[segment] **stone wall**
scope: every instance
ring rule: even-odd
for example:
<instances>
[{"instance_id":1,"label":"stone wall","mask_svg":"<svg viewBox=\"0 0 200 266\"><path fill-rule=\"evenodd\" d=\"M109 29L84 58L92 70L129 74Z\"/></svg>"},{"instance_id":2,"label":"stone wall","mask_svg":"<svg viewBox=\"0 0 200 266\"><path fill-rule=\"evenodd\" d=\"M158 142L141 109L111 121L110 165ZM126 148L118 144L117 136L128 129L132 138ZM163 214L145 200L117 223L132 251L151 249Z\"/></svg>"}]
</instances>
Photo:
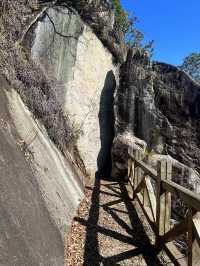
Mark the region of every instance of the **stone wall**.
<instances>
[{"instance_id":1,"label":"stone wall","mask_svg":"<svg viewBox=\"0 0 200 266\"><path fill-rule=\"evenodd\" d=\"M78 143L78 149L85 165L87 171L90 176L94 177L96 171L103 167L107 168L104 163L108 158L112 141L114 135L113 120L113 97L118 78L117 69L113 62L113 58L110 52L105 48L101 42L93 32L90 27L83 23L78 15L71 13L66 9L50 9L47 14L38 24L35 30L35 39L32 48L32 56L45 70L47 74L55 77L62 84L64 84L64 91L62 86L57 92L60 96L60 102L63 106L63 110L70 116L70 119L74 125L76 130L79 134ZM51 20L54 22L54 26L58 29L60 34L55 33L55 29L52 25Z\"/></svg>"}]
</instances>

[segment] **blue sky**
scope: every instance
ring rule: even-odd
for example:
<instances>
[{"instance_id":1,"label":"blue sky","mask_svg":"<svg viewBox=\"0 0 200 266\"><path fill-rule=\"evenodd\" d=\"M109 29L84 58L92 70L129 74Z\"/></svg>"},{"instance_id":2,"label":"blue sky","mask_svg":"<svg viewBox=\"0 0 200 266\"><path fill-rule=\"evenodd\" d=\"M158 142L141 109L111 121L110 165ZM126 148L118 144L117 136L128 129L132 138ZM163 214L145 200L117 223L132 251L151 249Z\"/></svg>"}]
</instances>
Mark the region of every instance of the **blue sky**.
<instances>
[{"instance_id":1,"label":"blue sky","mask_svg":"<svg viewBox=\"0 0 200 266\"><path fill-rule=\"evenodd\" d=\"M139 20L138 27L145 35L145 40L148 41L153 39L155 42L154 60L165 62L172 64L178 65L182 63L183 58L192 52L200 52L200 0L121 0L121 3L125 9L135 14Z\"/></svg>"}]
</instances>

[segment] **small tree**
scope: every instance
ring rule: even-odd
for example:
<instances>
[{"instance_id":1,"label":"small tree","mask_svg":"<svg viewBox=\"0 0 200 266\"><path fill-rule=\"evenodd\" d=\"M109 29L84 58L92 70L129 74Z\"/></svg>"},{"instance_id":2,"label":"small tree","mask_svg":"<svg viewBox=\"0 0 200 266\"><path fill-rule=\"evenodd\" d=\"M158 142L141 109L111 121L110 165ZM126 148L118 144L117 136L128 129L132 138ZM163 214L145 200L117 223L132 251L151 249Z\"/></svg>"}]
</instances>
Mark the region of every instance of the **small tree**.
<instances>
[{"instance_id":1,"label":"small tree","mask_svg":"<svg viewBox=\"0 0 200 266\"><path fill-rule=\"evenodd\" d=\"M122 31L122 32L126 33L129 27L128 13L123 9L121 5L120 0L112 0L113 6L114 4L115 12L115 21L116 27Z\"/></svg>"},{"instance_id":2,"label":"small tree","mask_svg":"<svg viewBox=\"0 0 200 266\"><path fill-rule=\"evenodd\" d=\"M136 28L136 24L138 20L136 16L132 15L130 16L129 17L129 24L128 29L126 33L126 38L127 44L131 47L140 47L142 46L142 42L144 38L144 34L139 30Z\"/></svg>"},{"instance_id":3,"label":"small tree","mask_svg":"<svg viewBox=\"0 0 200 266\"><path fill-rule=\"evenodd\" d=\"M144 45L143 46L144 35L136 26L138 20L136 16L132 15L125 11L121 5L120 0L112 0L115 10L115 19L116 27L122 31L124 33L126 42L129 47L136 48L141 48L148 52L149 56L152 57L154 50L154 41L150 41L150 42Z\"/></svg>"},{"instance_id":4,"label":"small tree","mask_svg":"<svg viewBox=\"0 0 200 266\"><path fill-rule=\"evenodd\" d=\"M191 53L190 55L186 57L183 61L183 64L179 67L190 75L192 76L192 78L198 82L200 82L200 53Z\"/></svg>"},{"instance_id":5,"label":"small tree","mask_svg":"<svg viewBox=\"0 0 200 266\"><path fill-rule=\"evenodd\" d=\"M148 41L150 42L146 44L143 49L148 52L150 58L152 58L154 51L155 44L154 40L150 40L152 41Z\"/></svg>"},{"instance_id":6,"label":"small tree","mask_svg":"<svg viewBox=\"0 0 200 266\"><path fill-rule=\"evenodd\" d=\"M154 41L152 40L145 44L143 44L144 36L144 35L138 28L137 30L136 24L138 20L137 21L137 17L133 16L130 18L129 19L129 27L127 32L126 33L126 38L127 44L129 47L136 48L140 48L147 52L150 58L153 56L154 48Z\"/></svg>"}]
</instances>

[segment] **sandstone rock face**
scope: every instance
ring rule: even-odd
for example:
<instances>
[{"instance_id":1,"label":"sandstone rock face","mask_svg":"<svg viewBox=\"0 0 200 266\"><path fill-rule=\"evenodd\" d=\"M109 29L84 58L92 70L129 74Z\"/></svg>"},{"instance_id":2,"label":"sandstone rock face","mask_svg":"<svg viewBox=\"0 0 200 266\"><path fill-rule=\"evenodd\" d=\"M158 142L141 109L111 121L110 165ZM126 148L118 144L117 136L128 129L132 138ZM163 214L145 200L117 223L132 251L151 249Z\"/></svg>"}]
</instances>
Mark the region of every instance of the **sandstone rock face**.
<instances>
[{"instance_id":1,"label":"sandstone rock face","mask_svg":"<svg viewBox=\"0 0 200 266\"><path fill-rule=\"evenodd\" d=\"M19 95L7 83L4 78L0 78L1 89L0 90L0 169L1 170L0 181L0 265L7 266L14 265L18 266L25 265L51 265L62 266L64 263L64 238L65 234L69 229L71 221L74 216L78 205L83 196L83 177L81 176L70 158L65 158L50 140L44 128L38 121L34 120L31 114L24 105Z\"/></svg>"},{"instance_id":2,"label":"sandstone rock face","mask_svg":"<svg viewBox=\"0 0 200 266\"><path fill-rule=\"evenodd\" d=\"M146 141L150 151L161 154L168 154L180 162L200 172L200 134L199 130L200 126L200 86L193 81L188 75L177 68L173 66L161 63L150 63L148 56L140 51L129 51L126 63L121 66L120 85L116 93L115 104L116 130L116 135L121 134L125 131L130 131L134 135Z\"/></svg>"},{"instance_id":3,"label":"sandstone rock face","mask_svg":"<svg viewBox=\"0 0 200 266\"><path fill-rule=\"evenodd\" d=\"M63 85L58 92L60 96L60 102L63 106L63 110L68 114L76 130L79 134L78 143L78 149L85 165L87 171L90 176L94 176L97 170L106 167L106 161L110 161L110 150L114 134L113 121L114 121L113 106L114 93L117 82L117 68L113 63L113 58L111 54L103 45L90 28L81 21L78 15L71 13L66 9L49 9L48 14L38 24L35 30L35 39L32 48L32 57L42 65L48 75L52 75L60 82L65 85L63 91ZM54 23L55 27L61 31L60 34L55 33L55 28L52 26L51 19Z\"/></svg>"}]
</instances>

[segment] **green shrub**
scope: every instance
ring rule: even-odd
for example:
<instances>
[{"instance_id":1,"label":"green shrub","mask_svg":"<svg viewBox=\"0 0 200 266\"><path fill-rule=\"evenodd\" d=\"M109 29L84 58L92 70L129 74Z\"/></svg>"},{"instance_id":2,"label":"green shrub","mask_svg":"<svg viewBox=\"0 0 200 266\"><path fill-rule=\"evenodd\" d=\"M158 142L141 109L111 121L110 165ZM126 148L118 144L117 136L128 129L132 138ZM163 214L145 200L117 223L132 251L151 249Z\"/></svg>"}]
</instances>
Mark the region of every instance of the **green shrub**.
<instances>
[{"instance_id":1,"label":"green shrub","mask_svg":"<svg viewBox=\"0 0 200 266\"><path fill-rule=\"evenodd\" d=\"M180 67L180 68L186 72L195 80L200 83L200 53L198 52L194 52L184 58L183 63Z\"/></svg>"},{"instance_id":2,"label":"green shrub","mask_svg":"<svg viewBox=\"0 0 200 266\"><path fill-rule=\"evenodd\" d=\"M128 31L129 25L128 12L127 12L123 9L121 5L120 0L112 0L115 10L115 14L116 26L125 33L126 32Z\"/></svg>"},{"instance_id":3,"label":"green shrub","mask_svg":"<svg viewBox=\"0 0 200 266\"><path fill-rule=\"evenodd\" d=\"M120 0L112 0L115 10L115 22L117 29L121 30L124 33L125 37L126 44L130 47L135 48L141 48L148 52L148 53L151 58L154 51L154 42L153 40L148 43L143 45L144 35L136 26L136 24L138 20L136 16L132 15L131 15L126 11L123 8L120 2Z\"/></svg>"}]
</instances>

